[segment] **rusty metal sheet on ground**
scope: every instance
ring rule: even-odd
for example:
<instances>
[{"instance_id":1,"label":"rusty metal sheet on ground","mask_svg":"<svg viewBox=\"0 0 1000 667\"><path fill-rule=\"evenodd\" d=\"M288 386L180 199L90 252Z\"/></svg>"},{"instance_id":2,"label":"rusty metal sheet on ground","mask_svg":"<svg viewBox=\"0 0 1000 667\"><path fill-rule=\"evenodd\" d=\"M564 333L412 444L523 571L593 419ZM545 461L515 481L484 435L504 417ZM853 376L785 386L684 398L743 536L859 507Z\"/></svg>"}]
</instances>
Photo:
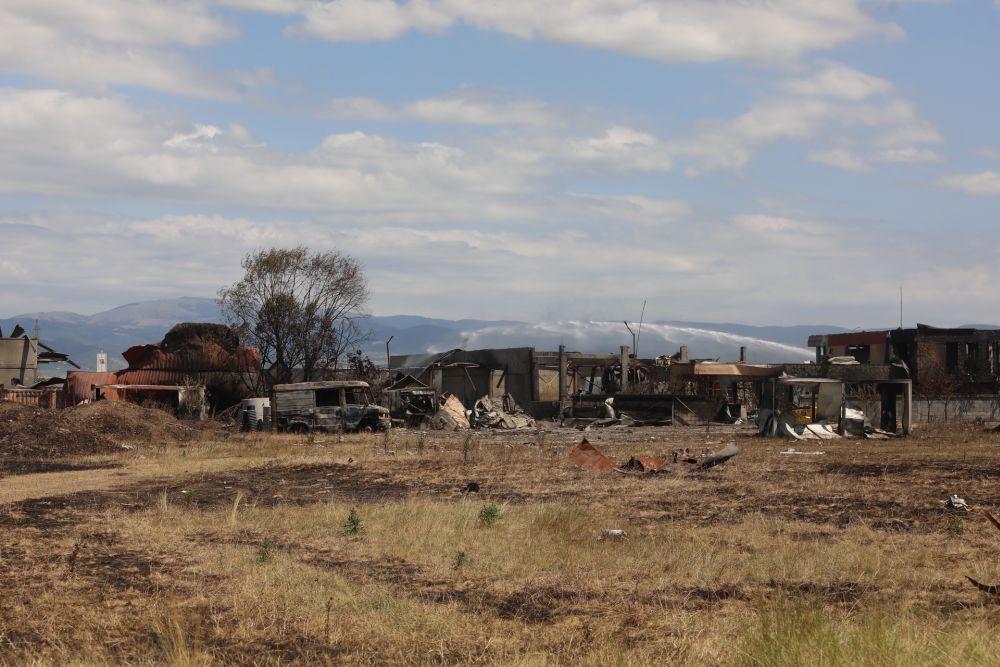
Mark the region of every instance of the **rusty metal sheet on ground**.
<instances>
[{"instance_id":1,"label":"rusty metal sheet on ground","mask_svg":"<svg viewBox=\"0 0 1000 667\"><path fill-rule=\"evenodd\" d=\"M633 456L625 465L621 466L620 470L627 471L633 471L647 473L656 471L663 467L666 462L663 458L648 456Z\"/></svg>"},{"instance_id":2,"label":"rusty metal sheet on ground","mask_svg":"<svg viewBox=\"0 0 1000 667\"><path fill-rule=\"evenodd\" d=\"M581 443L571 452L569 457L571 461L586 470L595 471L604 471L612 469L616 467L615 463L587 441L584 438Z\"/></svg>"}]
</instances>

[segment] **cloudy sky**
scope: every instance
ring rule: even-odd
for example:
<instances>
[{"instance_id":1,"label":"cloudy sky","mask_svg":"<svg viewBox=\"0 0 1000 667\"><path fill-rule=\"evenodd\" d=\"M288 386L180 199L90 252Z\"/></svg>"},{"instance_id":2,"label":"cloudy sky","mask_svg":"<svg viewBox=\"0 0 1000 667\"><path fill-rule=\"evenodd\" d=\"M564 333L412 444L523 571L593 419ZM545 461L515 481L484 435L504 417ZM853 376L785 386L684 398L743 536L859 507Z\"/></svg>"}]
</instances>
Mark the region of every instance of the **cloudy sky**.
<instances>
[{"instance_id":1,"label":"cloudy sky","mask_svg":"<svg viewBox=\"0 0 1000 667\"><path fill-rule=\"evenodd\" d=\"M45 309L92 313L134 300L211 295L240 276L239 259L250 249L303 243L318 250L335 247L361 258L371 279L373 313L497 319L636 318L645 298L648 318L783 324L891 325L898 320L899 287L904 289L906 320L945 324L1000 320L1000 262L996 261L1000 189L1000 0L942 0L502 0L4 0L0 5L0 316Z\"/></svg>"}]
</instances>

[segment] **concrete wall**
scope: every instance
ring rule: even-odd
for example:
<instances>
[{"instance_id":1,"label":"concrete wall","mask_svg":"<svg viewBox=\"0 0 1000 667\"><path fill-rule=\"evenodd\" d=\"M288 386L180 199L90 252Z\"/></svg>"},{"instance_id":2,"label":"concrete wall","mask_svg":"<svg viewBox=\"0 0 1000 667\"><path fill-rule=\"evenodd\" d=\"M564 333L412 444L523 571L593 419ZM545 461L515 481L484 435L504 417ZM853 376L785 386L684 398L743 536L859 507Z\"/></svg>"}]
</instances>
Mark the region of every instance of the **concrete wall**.
<instances>
[{"instance_id":1,"label":"concrete wall","mask_svg":"<svg viewBox=\"0 0 1000 667\"><path fill-rule=\"evenodd\" d=\"M34 339L22 338L0 338L0 384L10 387L18 383L26 385L33 385L37 380L37 343Z\"/></svg>"},{"instance_id":2,"label":"concrete wall","mask_svg":"<svg viewBox=\"0 0 1000 667\"><path fill-rule=\"evenodd\" d=\"M914 397L914 422L919 423L951 421L972 421L978 418L987 421L1000 421L1000 396L994 395L985 396L970 396L954 397L947 401L940 399L936 399L929 401Z\"/></svg>"}]
</instances>

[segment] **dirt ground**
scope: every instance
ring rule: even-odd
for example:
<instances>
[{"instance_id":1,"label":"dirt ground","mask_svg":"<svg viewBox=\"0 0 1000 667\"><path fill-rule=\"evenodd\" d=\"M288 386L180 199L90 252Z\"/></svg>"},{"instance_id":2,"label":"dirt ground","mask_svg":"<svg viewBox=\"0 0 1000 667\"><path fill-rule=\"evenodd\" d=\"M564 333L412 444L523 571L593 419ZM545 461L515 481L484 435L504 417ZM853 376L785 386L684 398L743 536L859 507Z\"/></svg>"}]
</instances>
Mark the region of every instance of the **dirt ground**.
<instances>
[{"instance_id":1,"label":"dirt ground","mask_svg":"<svg viewBox=\"0 0 1000 667\"><path fill-rule=\"evenodd\" d=\"M99 447L30 446L2 459L0 481L0 664L345 664L996 664L1000 652L991 630L1000 618L1000 598L973 589L964 576L1000 583L1000 535L977 510L1000 511L1000 435L979 426L929 425L905 440L805 442L760 438L739 426L616 428L585 433L590 442L621 463L634 454L659 455L683 446L699 452L736 442L742 454L717 468L651 476L583 472L567 459L583 433L550 427L530 431L326 436L234 435L159 422L146 434L105 430ZM975 511L954 514L942 502L954 493L966 499ZM626 531L624 540L599 539L607 527ZM346 518L353 507L362 525L354 532ZM497 521L482 519L486 507L496 506Z\"/></svg>"}]
</instances>

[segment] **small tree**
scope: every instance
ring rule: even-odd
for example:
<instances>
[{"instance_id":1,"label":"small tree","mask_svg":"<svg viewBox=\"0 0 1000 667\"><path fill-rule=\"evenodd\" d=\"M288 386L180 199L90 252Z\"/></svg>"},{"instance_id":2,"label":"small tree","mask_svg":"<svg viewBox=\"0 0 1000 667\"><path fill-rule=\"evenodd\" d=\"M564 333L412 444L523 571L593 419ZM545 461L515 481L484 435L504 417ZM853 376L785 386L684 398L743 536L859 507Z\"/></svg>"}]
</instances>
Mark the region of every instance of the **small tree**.
<instances>
[{"instance_id":1,"label":"small tree","mask_svg":"<svg viewBox=\"0 0 1000 667\"><path fill-rule=\"evenodd\" d=\"M927 417L930 422L930 410L933 400L941 400L944 404L944 417L947 422L949 418L949 406L951 401L963 385L963 379L959 373L947 370L938 360L926 364L920 371L916 390L917 395L927 402Z\"/></svg>"},{"instance_id":2,"label":"small tree","mask_svg":"<svg viewBox=\"0 0 1000 667\"><path fill-rule=\"evenodd\" d=\"M243 278L231 286L220 290L218 300L224 319L239 331L243 342L259 347L263 358L254 391L261 392L266 385L267 375L275 383L292 381L294 368L302 368L302 381L317 380L326 370L338 368L346 353L368 337L370 333L361 326L368 297L367 281L357 260L337 251L314 253L301 246L296 248L259 250L248 255L242 260Z\"/></svg>"},{"instance_id":3,"label":"small tree","mask_svg":"<svg viewBox=\"0 0 1000 667\"><path fill-rule=\"evenodd\" d=\"M391 379L388 370L378 368L371 359L360 350L356 350L347 353L347 366L352 372L354 379L365 381L369 384L374 398L377 402L381 402L383 389L388 385Z\"/></svg>"}]
</instances>

